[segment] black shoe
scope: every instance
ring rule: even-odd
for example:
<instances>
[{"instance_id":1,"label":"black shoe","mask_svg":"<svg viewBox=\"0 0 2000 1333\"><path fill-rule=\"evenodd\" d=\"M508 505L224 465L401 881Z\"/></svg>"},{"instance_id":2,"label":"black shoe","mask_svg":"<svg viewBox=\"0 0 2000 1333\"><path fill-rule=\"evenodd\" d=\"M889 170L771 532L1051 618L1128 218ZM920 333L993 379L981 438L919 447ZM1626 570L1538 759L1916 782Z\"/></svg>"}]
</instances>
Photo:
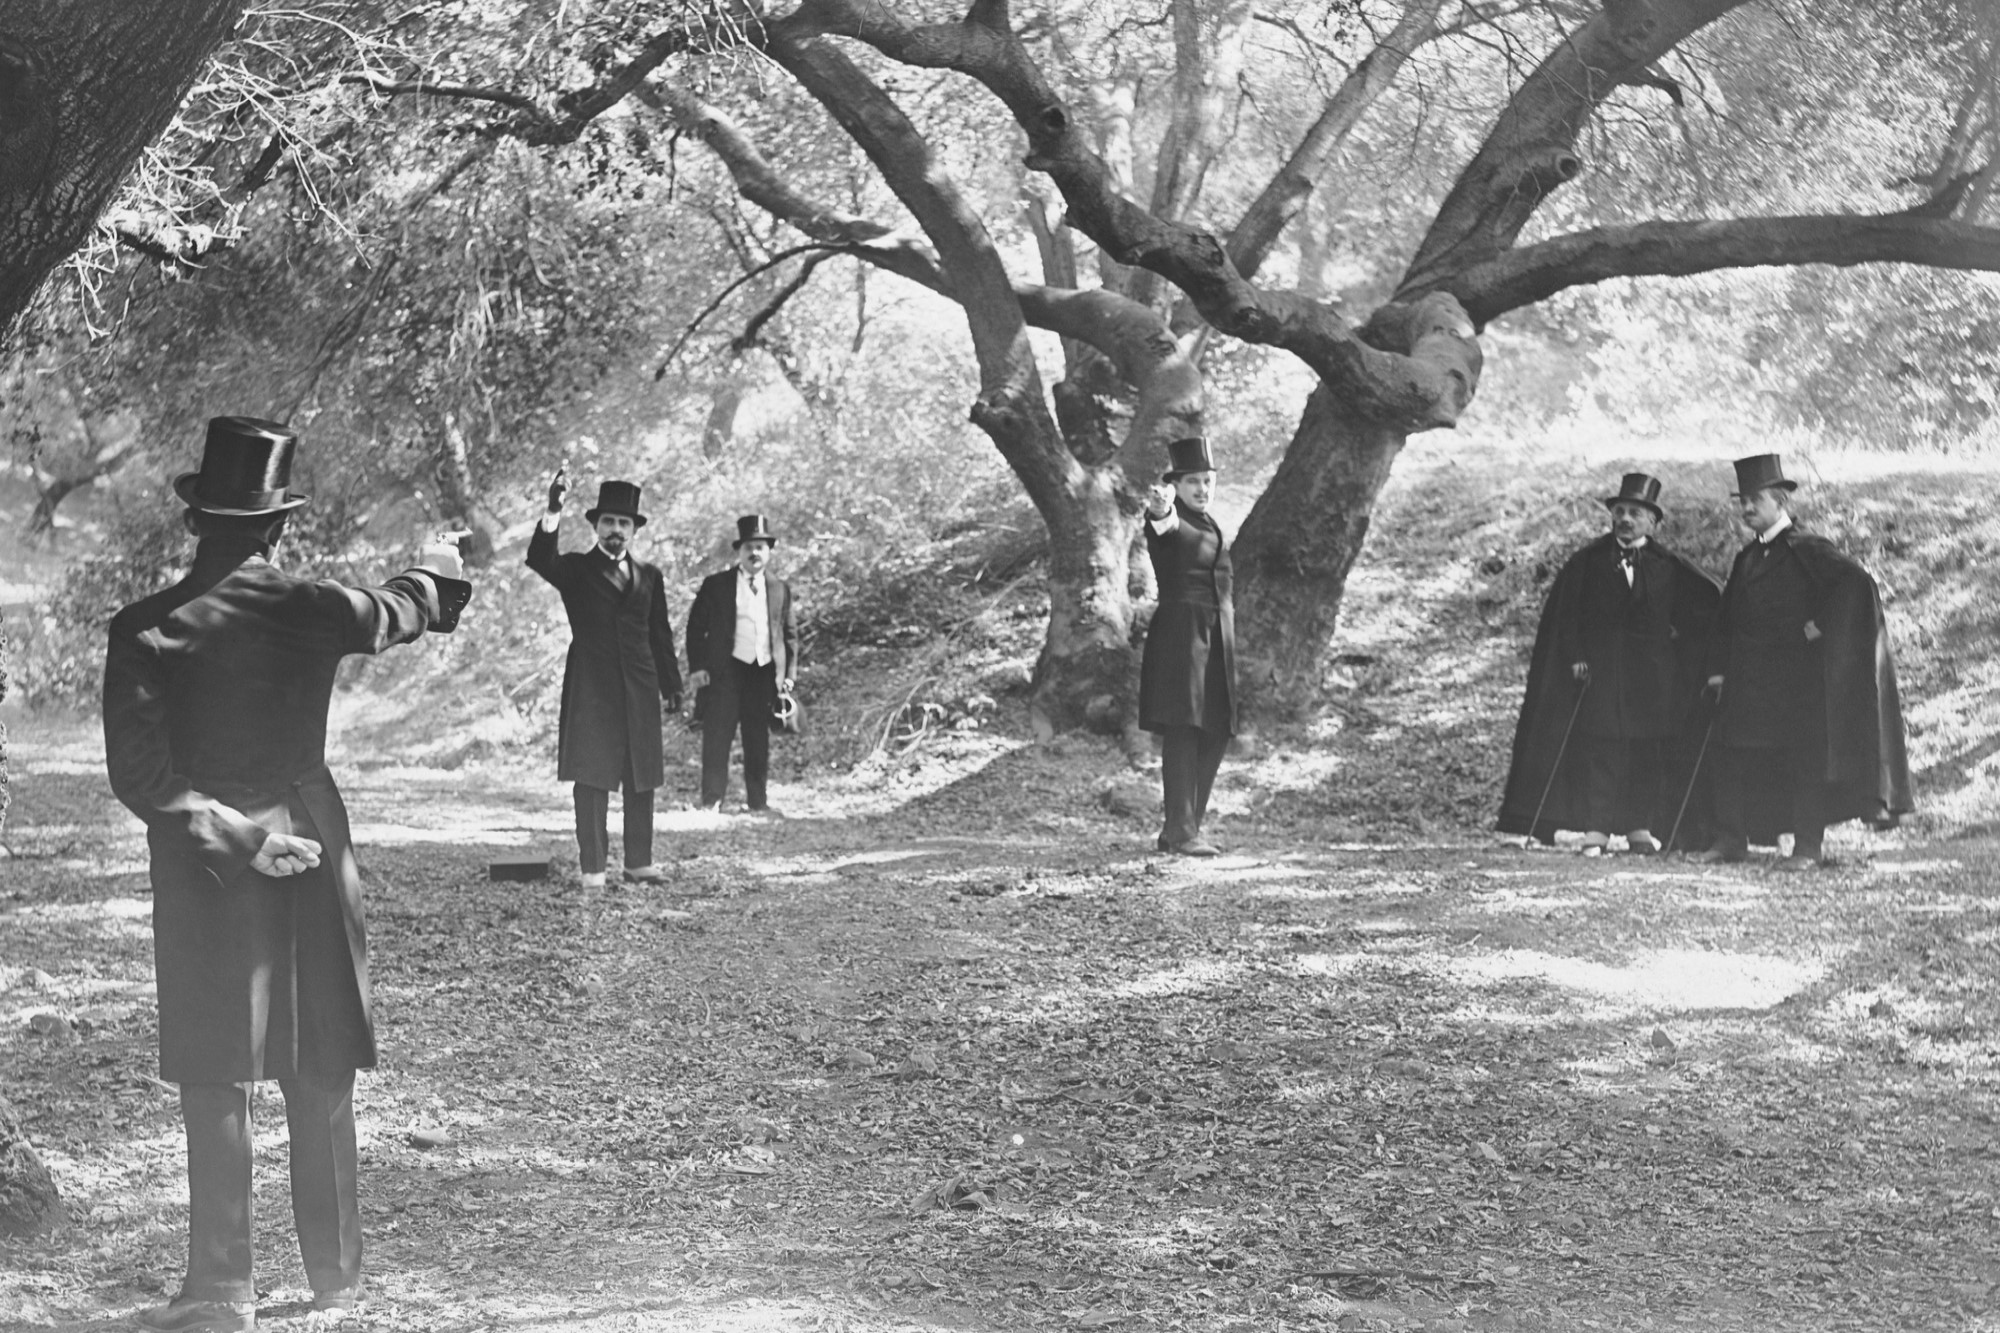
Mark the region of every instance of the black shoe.
<instances>
[{"instance_id":1,"label":"black shoe","mask_svg":"<svg viewBox=\"0 0 2000 1333\"><path fill-rule=\"evenodd\" d=\"M134 1325L151 1333L254 1333L256 1326L256 1302L232 1302L193 1300L177 1298L167 1305L143 1310L134 1316Z\"/></svg>"}]
</instances>

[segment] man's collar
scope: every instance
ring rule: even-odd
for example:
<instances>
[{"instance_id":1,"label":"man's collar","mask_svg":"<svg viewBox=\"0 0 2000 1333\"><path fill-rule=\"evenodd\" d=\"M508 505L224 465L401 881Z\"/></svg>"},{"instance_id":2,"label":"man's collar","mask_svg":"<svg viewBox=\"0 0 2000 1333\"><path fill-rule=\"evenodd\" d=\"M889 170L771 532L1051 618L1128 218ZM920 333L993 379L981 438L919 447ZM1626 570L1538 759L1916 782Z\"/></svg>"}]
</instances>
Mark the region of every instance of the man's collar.
<instances>
[{"instance_id":1,"label":"man's collar","mask_svg":"<svg viewBox=\"0 0 2000 1333\"><path fill-rule=\"evenodd\" d=\"M1757 535L1758 542L1767 545L1792 526L1792 518L1788 512L1781 512L1777 520L1768 528Z\"/></svg>"},{"instance_id":2,"label":"man's collar","mask_svg":"<svg viewBox=\"0 0 2000 1333\"><path fill-rule=\"evenodd\" d=\"M1618 542L1614 536L1614 545L1621 549L1627 549L1636 550L1645 547L1648 543L1648 538L1642 536L1628 546L1623 543Z\"/></svg>"},{"instance_id":3,"label":"man's collar","mask_svg":"<svg viewBox=\"0 0 2000 1333\"><path fill-rule=\"evenodd\" d=\"M595 553L612 562L617 563L627 558L625 555L613 556L600 542L592 548Z\"/></svg>"}]
</instances>

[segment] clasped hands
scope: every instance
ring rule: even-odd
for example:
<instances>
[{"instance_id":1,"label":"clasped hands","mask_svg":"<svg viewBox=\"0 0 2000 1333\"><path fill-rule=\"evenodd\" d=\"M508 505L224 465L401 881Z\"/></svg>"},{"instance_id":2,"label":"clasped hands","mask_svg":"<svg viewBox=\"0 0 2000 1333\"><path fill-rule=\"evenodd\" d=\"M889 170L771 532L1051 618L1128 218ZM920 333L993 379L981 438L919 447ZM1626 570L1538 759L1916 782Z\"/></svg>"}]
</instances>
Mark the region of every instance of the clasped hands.
<instances>
[{"instance_id":1,"label":"clasped hands","mask_svg":"<svg viewBox=\"0 0 2000 1333\"><path fill-rule=\"evenodd\" d=\"M321 845L314 840L286 834L267 833L264 843L252 858L251 868L259 874L274 878L290 877L317 866L320 862Z\"/></svg>"}]
</instances>

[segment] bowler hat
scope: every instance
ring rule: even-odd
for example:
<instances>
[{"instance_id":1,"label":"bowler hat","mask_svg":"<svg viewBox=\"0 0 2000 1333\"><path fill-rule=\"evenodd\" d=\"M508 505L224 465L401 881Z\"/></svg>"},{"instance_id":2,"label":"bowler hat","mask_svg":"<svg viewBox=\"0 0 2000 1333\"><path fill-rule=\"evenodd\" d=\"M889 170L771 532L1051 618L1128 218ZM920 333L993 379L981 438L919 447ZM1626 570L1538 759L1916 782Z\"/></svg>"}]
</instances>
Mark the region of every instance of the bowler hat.
<instances>
[{"instance_id":1,"label":"bowler hat","mask_svg":"<svg viewBox=\"0 0 2000 1333\"><path fill-rule=\"evenodd\" d=\"M1215 470L1205 437L1184 437L1168 443L1169 468L1163 475L1163 481L1172 482L1184 474Z\"/></svg>"},{"instance_id":2,"label":"bowler hat","mask_svg":"<svg viewBox=\"0 0 2000 1333\"><path fill-rule=\"evenodd\" d=\"M1657 520L1664 517L1663 510L1657 502L1662 488L1659 479L1643 473L1628 473L1622 477L1619 494L1604 498L1603 502L1607 508L1623 503L1637 504L1650 510Z\"/></svg>"},{"instance_id":3,"label":"bowler hat","mask_svg":"<svg viewBox=\"0 0 2000 1333\"><path fill-rule=\"evenodd\" d=\"M200 470L175 477L173 489L190 508L214 514L248 516L287 511L307 503L307 496L289 490L297 436L286 425L244 416L222 416L209 419Z\"/></svg>"},{"instance_id":4,"label":"bowler hat","mask_svg":"<svg viewBox=\"0 0 2000 1333\"><path fill-rule=\"evenodd\" d=\"M1767 488L1781 489L1789 492L1796 489L1798 483L1783 477L1780 456L1774 453L1747 457L1734 461L1737 483L1736 495L1745 496Z\"/></svg>"},{"instance_id":5,"label":"bowler hat","mask_svg":"<svg viewBox=\"0 0 2000 1333\"><path fill-rule=\"evenodd\" d=\"M630 517L636 527L644 527L648 519L639 511L640 489L638 485L624 481L608 480L601 483L597 506L584 512L585 521L594 524L602 513Z\"/></svg>"},{"instance_id":6,"label":"bowler hat","mask_svg":"<svg viewBox=\"0 0 2000 1333\"><path fill-rule=\"evenodd\" d=\"M740 516L737 520L738 536L731 546L738 547L749 541L762 541L775 547L776 539L766 516L758 514Z\"/></svg>"}]
</instances>

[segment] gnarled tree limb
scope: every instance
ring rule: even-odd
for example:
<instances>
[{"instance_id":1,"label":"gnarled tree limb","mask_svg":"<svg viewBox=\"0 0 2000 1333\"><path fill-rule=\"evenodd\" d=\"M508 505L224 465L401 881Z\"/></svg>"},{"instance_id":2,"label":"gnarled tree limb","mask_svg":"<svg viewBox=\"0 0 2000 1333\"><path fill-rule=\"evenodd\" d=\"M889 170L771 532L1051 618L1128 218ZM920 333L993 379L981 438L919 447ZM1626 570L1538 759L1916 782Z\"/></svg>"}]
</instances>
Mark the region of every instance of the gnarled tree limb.
<instances>
[{"instance_id":1,"label":"gnarled tree limb","mask_svg":"<svg viewBox=\"0 0 2000 1333\"><path fill-rule=\"evenodd\" d=\"M1398 289L1399 300L1448 287L1450 275L1492 260L1508 248L1547 195L1582 170L1575 143L1590 115L1620 86L1648 81L1653 63L1690 35L1739 6L1746 0L1609 0L1605 7L1555 49L1513 95L1481 147L1448 194Z\"/></svg>"},{"instance_id":2,"label":"gnarled tree limb","mask_svg":"<svg viewBox=\"0 0 2000 1333\"><path fill-rule=\"evenodd\" d=\"M1444 286L1480 324L1573 286L1632 276L1683 276L1729 268L1776 265L1900 262L1966 270L2000 271L2000 228L1905 212L1863 216L1814 215L1761 217L1708 221L1663 221L1589 229L1508 251L1452 277Z\"/></svg>"}]
</instances>

